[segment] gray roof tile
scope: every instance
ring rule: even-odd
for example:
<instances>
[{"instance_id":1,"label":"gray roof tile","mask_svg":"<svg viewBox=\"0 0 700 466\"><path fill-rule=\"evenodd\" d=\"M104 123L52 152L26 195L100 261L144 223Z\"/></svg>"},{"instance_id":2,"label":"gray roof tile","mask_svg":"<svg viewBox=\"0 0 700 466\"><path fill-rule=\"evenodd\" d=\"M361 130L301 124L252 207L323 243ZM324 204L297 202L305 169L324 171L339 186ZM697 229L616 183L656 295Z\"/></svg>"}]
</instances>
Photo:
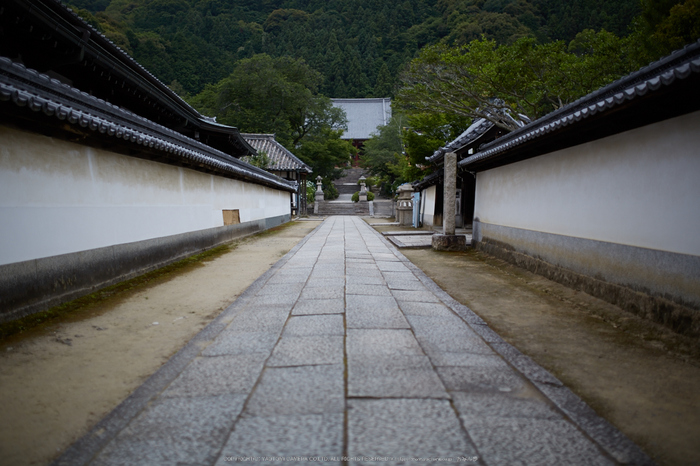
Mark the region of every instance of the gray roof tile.
<instances>
[{"instance_id":1,"label":"gray roof tile","mask_svg":"<svg viewBox=\"0 0 700 466\"><path fill-rule=\"evenodd\" d=\"M459 136L445 146L435 151L433 155L425 158L431 163L435 163L442 159L445 153L459 150L477 139L495 125L492 122L482 118L481 118L474 121L471 126Z\"/></svg>"},{"instance_id":2,"label":"gray roof tile","mask_svg":"<svg viewBox=\"0 0 700 466\"><path fill-rule=\"evenodd\" d=\"M270 160L270 165L266 168L269 170L288 171L296 171L310 173L312 172L312 168L305 164L277 141L274 134L261 134L241 133L241 135L258 153L265 152Z\"/></svg>"},{"instance_id":3,"label":"gray roof tile","mask_svg":"<svg viewBox=\"0 0 700 466\"><path fill-rule=\"evenodd\" d=\"M331 99L333 106L343 109L345 111L348 121L347 130L341 138L355 140L353 139L365 140L370 138L372 134L377 131L377 127L387 125L392 116L391 105L391 100L388 98L368 98L364 99Z\"/></svg>"}]
</instances>

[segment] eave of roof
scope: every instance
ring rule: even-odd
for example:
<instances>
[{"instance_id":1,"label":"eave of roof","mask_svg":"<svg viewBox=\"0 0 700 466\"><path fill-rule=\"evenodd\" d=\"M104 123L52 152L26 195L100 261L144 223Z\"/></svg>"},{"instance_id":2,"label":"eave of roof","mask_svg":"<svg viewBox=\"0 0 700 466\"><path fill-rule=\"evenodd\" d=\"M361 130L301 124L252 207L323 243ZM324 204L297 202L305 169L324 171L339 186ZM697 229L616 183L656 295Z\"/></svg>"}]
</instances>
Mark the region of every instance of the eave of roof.
<instances>
[{"instance_id":1,"label":"eave of roof","mask_svg":"<svg viewBox=\"0 0 700 466\"><path fill-rule=\"evenodd\" d=\"M60 1L56 0L34 0L30 3L34 14L40 14L45 22L54 24L56 29L61 28L65 30L64 37L71 38L77 44L90 50L97 56L114 67L122 67L128 69L132 74L141 77L143 86L167 98L170 105L175 106L182 112L193 119L203 119L201 115L181 98L123 50L112 42ZM71 27L77 31L84 29L90 32L87 41L70 31ZM13 0L15 3L22 4L28 2ZM61 19L65 24L58 23Z\"/></svg>"},{"instance_id":2,"label":"eave of roof","mask_svg":"<svg viewBox=\"0 0 700 466\"><path fill-rule=\"evenodd\" d=\"M441 181L444 176L444 170L441 166L433 172L426 176L422 179L418 181L412 183L414 190L419 191L426 188L437 184Z\"/></svg>"},{"instance_id":3,"label":"eave of roof","mask_svg":"<svg viewBox=\"0 0 700 466\"><path fill-rule=\"evenodd\" d=\"M472 145L490 129L494 127L494 123L482 118L480 118L473 122L467 130L466 130L451 142L435 151L433 155L425 158L427 161L433 163L440 163L444 157L444 154L450 152L456 152L464 148L469 145Z\"/></svg>"},{"instance_id":4,"label":"eave of roof","mask_svg":"<svg viewBox=\"0 0 700 466\"><path fill-rule=\"evenodd\" d=\"M267 168L268 170L287 171L295 171L308 173L312 173L312 169L277 141L274 134L263 134L241 133L242 137L258 152L265 152L270 160L270 164Z\"/></svg>"},{"instance_id":5,"label":"eave of roof","mask_svg":"<svg viewBox=\"0 0 700 466\"><path fill-rule=\"evenodd\" d=\"M217 173L222 176L244 180L286 191L296 191L296 185L250 165L213 148L95 97L27 68L4 57L0 57L0 102L13 108L3 108L3 112L33 119L43 115L55 118L77 128L88 128L97 136L106 136L120 140L131 146L138 146L167 154L179 163L197 170ZM22 114L22 107L27 107Z\"/></svg>"},{"instance_id":6,"label":"eave of roof","mask_svg":"<svg viewBox=\"0 0 700 466\"><path fill-rule=\"evenodd\" d=\"M482 147L479 152L459 162L459 167L477 171L511 163L527 158L614 134L699 109L700 103L697 83L688 81L691 76L695 82L700 75L700 40L664 58L549 114ZM645 118L637 117L639 110L633 106L643 102L649 102ZM693 94L677 96L673 102L663 100L667 95L681 91ZM557 141L547 142L545 135L560 135ZM596 120L606 121L606 125L596 125ZM566 138L572 131L577 132L576 137Z\"/></svg>"},{"instance_id":7,"label":"eave of roof","mask_svg":"<svg viewBox=\"0 0 700 466\"><path fill-rule=\"evenodd\" d=\"M237 128L214 123L203 116L130 56L66 6L58 0L7 0L7 6L26 15L38 24L45 24L54 33L81 50L85 57L100 63L103 69L110 74L118 75L132 83L148 100L177 116L182 121L187 123L183 126L189 128L185 132L191 136L196 132L209 133L219 141L228 141L233 147L234 155L240 156L254 153L253 149L242 139ZM3 16L8 16L8 11Z\"/></svg>"}]
</instances>

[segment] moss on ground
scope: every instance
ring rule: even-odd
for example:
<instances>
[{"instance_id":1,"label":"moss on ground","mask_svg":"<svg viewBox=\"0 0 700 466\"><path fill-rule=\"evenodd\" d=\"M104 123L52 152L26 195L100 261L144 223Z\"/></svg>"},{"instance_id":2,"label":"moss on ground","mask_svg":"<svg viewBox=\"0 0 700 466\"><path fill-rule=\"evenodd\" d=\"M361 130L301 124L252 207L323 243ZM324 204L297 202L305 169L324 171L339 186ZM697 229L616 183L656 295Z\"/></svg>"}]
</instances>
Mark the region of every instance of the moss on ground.
<instances>
[{"instance_id":1,"label":"moss on ground","mask_svg":"<svg viewBox=\"0 0 700 466\"><path fill-rule=\"evenodd\" d=\"M13 335L20 334L52 322L60 318L80 318L84 313L109 300L122 300L136 292L190 270L194 267L202 266L204 262L212 260L236 248L239 242L235 242L218 246L133 278L98 290L90 294L10 322L0 323L0 342ZM266 233L262 232L254 236Z\"/></svg>"}]
</instances>

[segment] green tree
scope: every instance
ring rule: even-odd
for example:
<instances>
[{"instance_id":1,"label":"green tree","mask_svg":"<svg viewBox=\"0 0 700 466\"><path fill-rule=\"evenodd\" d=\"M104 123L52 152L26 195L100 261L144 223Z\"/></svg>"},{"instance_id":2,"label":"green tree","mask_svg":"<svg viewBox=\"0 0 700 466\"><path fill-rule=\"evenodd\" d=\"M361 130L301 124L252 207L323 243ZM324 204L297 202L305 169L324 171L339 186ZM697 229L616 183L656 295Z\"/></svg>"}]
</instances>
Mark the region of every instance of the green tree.
<instances>
[{"instance_id":1,"label":"green tree","mask_svg":"<svg viewBox=\"0 0 700 466\"><path fill-rule=\"evenodd\" d=\"M315 137L318 138L320 133L323 133L327 129L331 129L337 131L343 131L347 129L347 118L343 110L332 105L331 99L322 95L316 95L309 101L307 106L301 109L299 113L290 116L290 120L293 131L293 136L292 145L297 146L305 140ZM324 133L327 135L331 133Z\"/></svg>"},{"instance_id":2,"label":"green tree","mask_svg":"<svg viewBox=\"0 0 700 466\"><path fill-rule=\"evenodd\" d=\"M630 43L636 46L635 51L635 58L638 63L645 65L666 55L700 38L700 2L696 0L640 0L642 11L633 23L633 32L630 36Z\"/></svg>"},{"instance_id":3,"label":"green tree","mask_svg":"<svg viewBox=\"0 0 700 466\"><path fill-rule=\"evenodd\" d=\"M463 46L451 47L441 44L424 48L419 57L413 60L401 77L401 87L398 94L397 105L409 113L445 113L454 117L484 118L505 129L512 130L588 93L634 69L634 60L625 58L626 42L607 32L586 31L571 42L571 49L562 41L540 44L531 38L522 38L510 45L497 45L496 41L484 39L475 40Z\"/></svg>"},{"instance_id":4,"label":"green tree","mask_svg":"<svg viewBox=\"0 0 700 466\"><path fill-rule=\"evenodd\" d=\"M389 97L393 95L394 80L392 76L386 63L383 62L378 74L376 82L373 93L375 97Z\"/></svg>"},{"instance_id":5,"label":"green tree","mask_svg":"<svg viewBox=\"0 0 700 466\"><path fill-rule=\"evenodd\" d=\"M376 132L372 134L372 137L364 143L364 153L360 158L362 166L369 171L372 175L392 182L400 174L396 172L396 167L398 162L398 158L402 156L403 150L403 143L401 137L401 124L402 118L396 114L387 125L378 127Z\"/></svg>"},{"instance_id":6,"label":"green tree","mask_svg":"<svg viewBox=\"0 0 700 466\"><path fill-rule=\"evenodd\" d=\"M263 53L248 59L239 60L231 75L213 86L209 86L201 93L191 99L191 103L203 113L215 116L219 122L238 127L245 132L259 132L276 133L278 141L287 146L293 146L295 127L306 113L317 92L322 79L320 74L308 66L303 60L286 57L273 58Z\"/></svg>"},{"instance_id":7,"label":"green tree","mask_svg":"<svg viewBox=\"0 0 700 466\"><path fill-rule=\"evenodd\" d=\"M324 180L324 185L329 186L332 180L340 178L343 173L343 168L347 165L355 151L354 147L347 141L340 139L343 130L338 130L327 127L323 127L316 131L305 140L295 151L296 155L303 161L313 167L313 172L314 176L321 176Z\"/></svg>"},{"instance_id":8,"label":"green tree","mask_svg":"<svg viewBox=\"0 0 700 466\"><path fill-rule=\"evenodd\" d=\"M270 164L270 159L265 151L259 151L257 154L249 156L244 157L243 160L248 163L256 167L264 169L268 168Z\"/></svg>"},{"instance_id":9,"label":"green tree","mask_svg":"<svg viewBox=\"0 0 700 466\"><path fill-rule=\"evenodd\" d=\"M465 118L456 118L443 114L430 113L414 114L407 117L397 112L388 125L379 128L365 144L364 153L361 157L362 166L383 183L385 191L394 190L400 184L417 180L426 175L430 169L426 160L436 150L459 135L468 124L469 120Z\"/></svg>"},{"instance_id":10,"label":"green tree","mask_svg":"<svg viewBox=\"0 0 700 466\"><path fill-rule=\"evenodd\" d=\"M318 93L321 77L319 73L309 67L303 60L286 57L273 58L267 55L261 54L248 59L239 60L232 74L215 85L209 85L200 93L190 99L190 103L204 114L217 117L217 121L237 127L243 132L258 133L274 133L279 142L313 168L314 174L332 179L340 177L342 170L335 168L345 166L354 150L350 143L339 139L348 122L342 110L332 106L330 99Z\"/></svg>"},{"instance_id":11,"label":"green tree","mask_svg":"<svg viewBox=\"0 0 700 466\"><path fill-rule=\"evenodd\" d=\"M424 172L424 168L405 150L404 143L406 132L404 126L406 119L403 115L396 113L386 126L377 127L377 132L372 134L371 138L365 142L363 155L361 157L361 165L381 182L383 192L393 192L399 184L420 178Z\"/></svg>"},{"instance_id":12,"label":"green tree","mask_svg":"<svg viewBox=\"0 0 700 466\"><path fill-rule=\"evenodd\" d=\"M407 181L411 181L422 178L428 169L426 158L432 155L438 149L461 134L465 128L469 126L470 121L465 118L457 118L444 114L412 114L407 119L408 126L403 130L403 140L408 161L411 167L409 171L405 174Z\"/></svg>"},{"instance_id":13,"label":"green tree","mask_svg":"<svg viewBox=\"0 0 700 466\"><path fill-rule=\"evenodd\" d=\"M679 3L670 9L669 14L658 26L655 36L666 51L678 49L692 42L697 41L700 36L700 0L686 0L683 4Z\"/></svg>"}]
</instances>

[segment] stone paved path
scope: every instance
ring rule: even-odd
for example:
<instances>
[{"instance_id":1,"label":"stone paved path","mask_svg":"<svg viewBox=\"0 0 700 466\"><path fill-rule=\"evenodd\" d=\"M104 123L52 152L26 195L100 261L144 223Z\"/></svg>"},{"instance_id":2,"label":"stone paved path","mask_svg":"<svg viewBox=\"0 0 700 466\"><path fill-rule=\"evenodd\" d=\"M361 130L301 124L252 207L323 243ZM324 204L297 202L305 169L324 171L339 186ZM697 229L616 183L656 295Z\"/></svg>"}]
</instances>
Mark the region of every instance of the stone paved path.
<instances>
[{"instance_id":1,"label":"stone paved path","mask_svg":"<svg viewBox=\"0 0 700 466\"><path fill-rule=\"evenodd\" d=\"M242 458L257 464L310 463L320 458L324 464L425 464L427 459L448 459L465 464L507 465L522 464L645 464L652 463L634 444L603 420L558 381L491 331L480 318L448 296L383 238L357 217L330 217L250 288L229 308L86 436L68 450L55 464L210 464L223 465Z\"/></svg>"}]
</instances>

